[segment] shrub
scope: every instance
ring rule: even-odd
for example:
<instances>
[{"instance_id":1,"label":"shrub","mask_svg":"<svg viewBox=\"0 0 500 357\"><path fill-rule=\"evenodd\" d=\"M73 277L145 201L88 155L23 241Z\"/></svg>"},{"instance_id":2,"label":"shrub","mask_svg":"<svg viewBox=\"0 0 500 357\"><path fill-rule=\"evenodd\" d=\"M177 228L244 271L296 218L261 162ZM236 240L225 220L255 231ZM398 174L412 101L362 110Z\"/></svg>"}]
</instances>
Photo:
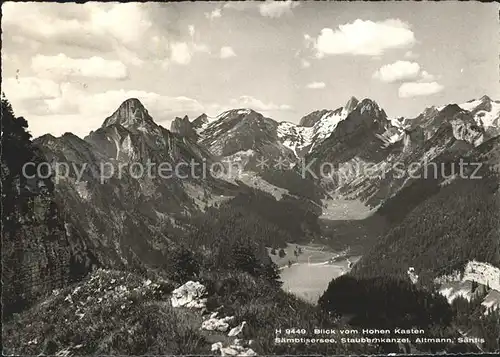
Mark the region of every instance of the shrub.
<instances>
[{"instance_id":1,"label":"shrub","mask_svg":"<svg viewBox=\"0 0 500 357\"><path fill-rule=\"evenodd\" d=\"M189 250L183 246L174 249L168 253L168 260L164 267L167 272L169 278L178 283L182 284L190 280L196 279L199 275L200 271L200 265L193 252Z\"/></svg>"},{"instance_id":2,"label":"shrub","mask_svg":"<svg viewBox=\"0 0 500 357\"><path fill-rule=\"evenodd\" d=\"M279 257L282 258L286 256L286 255L285 251L281 248L279 251Z\"/></svg>"}]
</instances>

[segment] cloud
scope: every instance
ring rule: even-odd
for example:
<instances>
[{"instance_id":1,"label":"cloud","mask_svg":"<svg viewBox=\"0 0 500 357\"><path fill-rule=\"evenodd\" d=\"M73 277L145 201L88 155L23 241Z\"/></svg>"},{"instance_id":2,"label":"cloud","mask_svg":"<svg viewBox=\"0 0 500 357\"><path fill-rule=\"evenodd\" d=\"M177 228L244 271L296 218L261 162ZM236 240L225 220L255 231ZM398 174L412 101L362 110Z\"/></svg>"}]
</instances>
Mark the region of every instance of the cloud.
<instances>
[{"instance_id":1,"label":"cloud","mask_svg":"<svg viewBox=\"0 0 500 357\"><path fill-rule=\"evenodd\" d=\"M316 57L321 58L327 55L349 54L354 55L379 56L389 49L400 48L413 45L415 41L414 33L410 30L409 25L398 19L389 19L384 21L376 22L358 19L351 23L340 25L338 29L324 28L319 35L314 41L314 47L316 51ZM309 39L305 37L306 41Z\"/></svg>"},{"instance_id":2,"label":"cloud","mask_svg":"<svg viewBox=\"0 0 500 357\"><path fill-rule=\"evenodd\" d=\"M424 71L421 72L421 79L428 82L432 81L436 79L436 76L433 75L428 73L428 72L424 70Z\"/></svg>"},{"instance_id":3,"label":"cloud","mask_svg":"<svg viewBox=\"0 0 500 357\"><path fill-rule=\"evenodd\" d=\"M195 99L183 96L168 96L153 92L137 90L126 90L122 89L99 92L93 92L71 83L65 82L58 84L48 79L42 79L31 77L18 79L14 78L4 78L3 89L17 114L25 117L28 121L30 131L36 136L48 133L55 135L60 135L66 132L72 132L77 135L84 136L101 125L105 118L114 112L123 101L129 98L137 98L143 103L158 124L170 120L176 116L188 114L199 114L205 111L205 107Z\"/></svg>"},{"instance_id":4,"label":"cloud","mask_svg":"<svg viewBox=\"0 0 500 357\"><path fill-rule=\"evenodd\" d=\"M383 66L373 74L373 77L382 81L390 83L406 80L412 80L416 79L419 75L420 71L420 66L417 62L402 61L398 61L391 64L388 64Z\"/></svg>"},{"instance_id":5,"label":"cloud","mask_svg":"<svg viewBox=\"0 0 500 357\"><path fill-rule=\"evenodd\" d=\"M379 79L381 81L388 83L401 82L405 81L422 82L430 82L434 81L437 77L424 70L422 70L420 65L416 62L402 61L397 61L391 64L384 65L373 74L373 78Z\"/></svg>"},{"instance_id":6,"label":"cloud","mask_svg":"<svg viewBox=\"0 0 500 357\"><path fill-rule=\"evenodd\" d=\"M438 93L442 91L445 87L435 82L410 82L404 83L400 86L398 93L400 98L409 98L419 96L426 96Z\"/></svg>"},{"instance_id":7,"label":"cloud","mask_svg":"<svg viewBox=\"0 0 500 357\"><path fill-rule=\"evenodd\" d=\"M278 18L287 13L291 13L291 9L299 6L299 2L289 0L285 1L267 1L259 5L259 11L262 16L273 18Z\"/></svg>"},{"instance_id":8,"label":"cloud","mask_svg":"<svg viewBox=\"0 0 500 357\"><path fill-rule=\"evenodd\" d=\"M210 51L209 47L205 44L200 44L194 43L193 42L192 47L193 52L199 52L206 53L210 53Z\"/></svg>"},{"instance_id":9,"label":"cloud","mask_svg":"<svg viewBox=\"0 0 500 357\"><path fill-rule=\"evenodd\" d=\"M115 4L111 5L94 3L81 4L30 3L7 3L2 6L4 13L3 20L7 28L13 28L18 29L15 33L22 37L26 37L41 40L63 43L73 39L75 45L84 47L91 46L91 48L108 46L112 47L114 42L135 46L145 39L143 35L151 30L153 25L144 6L138 3ZM91 41L97 41L93 45Z\"/></svg>"},{"instance_id":10,"label":"cloud","mask_svg":"<svg viewBox=\"0 0 500 357\"><path fill-rule=\"evenodd\" d=\"M205 17L211 20L218 18L220 18L222 15L222 10L221 8L217 8L209 12L205 13Z\"/></svg>"},{"instance_id":11,"label":"cloud","mask_svg":"<svg viewBox=\"0 0 500 357\"><path fill-rule=\"evenodd\" d=\"M29 100L40 100L57 98L61 95L61 91L59 85L52 81L47 79L42 79L34 77L26 77L22 78L3 78L2 89L6 94L7 97L11 102Z\"/></svg>"},{"instance_id":12,"label":"cloud","mask_svg":"<svg viewBox=\"0 0 500 357\"><path fill-rule=\"evenodd\" d=\"M306 88L311 89L322 89L326 87L326 84L323 82L313 82L306 85Z\"/></svg>"},{"instance_id":13,"label":"cloud","mask_svg":"<svg viewBox=\"0 0 500 357\"><path fill-rule=\"evenodd\" d=\"M286 0L288 1L267 1L263 2L241 1L226 1L222 7L223 8L217 8L210 12L205 13L205 18L212 20L216 18L220 18L225 11L230 10L236 11L257 10L263 16L273 18L278 18L286 14L290 14L292 9L300 5L301 4L297 1Z\"/></svg>"},{"instance_id":14,"label":"cloud","mask_svg":"<svg viewBox=\"0 0 500 357\"><path fill-rule=\"evenodd\" d=\"M419 56L410 50L406 52L405 52L404 56L405 58L414 59L418 57Z\"/></svg>"},{"instance_id":15,"label":"cloud","mask_svg":"<svg viewBox=\"0 0 500 357\"><path fill-rule=\"evenodd\" d=\"M183 42L178 42L176 43L172 43L171 46L171 60L176 63L184 65L189 63L191 60L191 52L187 43Z\"/></svg>"},{"instance_id":16,"label":"cloud","mask_svg":"<svg viewBox=\"0 0 500 357\"><path fill-rule=\"evenodd\" d=\"M68 88L67 83L57 83L49 79L44 79L33 77L22 77L20 78L7 78L3 80L3 90L16 112L28 119L33 115L45 115L57 112L61 114L73 113L77 110L74 104L62 99L63 95Z\"/></svg>"},{"instance_id":17,"label":"cloud","mask_svg":"<svg viewBox=\"0 0 500 357\"><path fill-rule=\"evenodd\" d=\"M203 44L190 43L182 42L174 42L170 44L171 52L170 60L175 63L182 65L186 65L190 63L192 58L195 53L200 52L209 53L210 51L207 45Z\"/></svg>"},{"instance_id":18,"label":"cloud","mask_svg":"<svg viewBox=\"0 0 500 357\"><path fill-rule=\"evenodd\" d=\"M128 77L127 68L122 62L115 60L106 60L100 57L82 58L71 58L61 53L55 56L36 55L32 60L31 67L38 75L42 75L46 74L58 76L75 76L97 78L124 79Z\"/></svg>"},{"instance_id":19,"label":"cloud","mask_svg":"<svg viewBox=\"0 0 500 357\"><path fill-rule=\"evenodd\" d=\"M236 99L232 99L230 102L233 107L241 107L253 109L257 111L264 111L262 112L271 111L287 111L292 109L292 107L288 105L284 104L278 105L271 102L266 103L256 98L247 95L243 95Z\"/></svg>"},{"instance_id":20,"label":"cloud","mask_svg":"<svg viewBox=\"0 0 500 357\"><path fill-rule=\"evenodd\" d=\"M228 1L224 3L223 9L230 9L238 11L243 11L248 9L252 9L256 7L256 2L248 1Z\"/></svg>"},{"instance_id":21,"label":"cloud","mask_svg":"<svg viewBox=\"0 0 500 357\"><path fill-rule=\"evenodd\" d=\"M224 59L232 57L233 57L237 56L232 48L233 47L225 46L221 48L220 53L220 58Z\"/></svg>"},{"instance_id":22,"label":"cloud","mask_svg":"<svg viewBox=\"0 0 500 357\"><path fill-rule=\"evenodd\" d=\"M39 48L49 48L54 45L62 52L67 53L66 49L70 48L89 52L89 56L109 54L115 56L127 65L142 65L144 61L156 61L160 63L171 56L171 39L176 36L176 42L182 42L178 37L181 29L173 29L165 25L175 14L166 13L159 4L151 3L106 3L88 2L84 4L30 2L22 3L7 2L3 6L2 31L10 36L4 36L4 47L15 46L35 51ZM166 21L155 21L154 17L167 17Z\"/></svg>"}]
</instances>

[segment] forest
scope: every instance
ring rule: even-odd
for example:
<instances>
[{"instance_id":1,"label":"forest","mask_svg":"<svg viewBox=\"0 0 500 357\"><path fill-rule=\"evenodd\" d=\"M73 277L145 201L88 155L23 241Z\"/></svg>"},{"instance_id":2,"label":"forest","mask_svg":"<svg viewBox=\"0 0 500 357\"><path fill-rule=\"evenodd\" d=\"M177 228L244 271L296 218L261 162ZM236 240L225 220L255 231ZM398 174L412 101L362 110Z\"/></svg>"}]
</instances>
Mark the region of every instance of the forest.
<instances>
[{"instance_id":1,"label":"forest","mask_svg":"<svg viewBox=\"0 0 500 357\"><path fill-rule=\"evenodd\" d=\"M497 351L499 347L499 311L484 315L485 309L481 305L483 294L470 302L459 297L450 306L444 297L430 290L416 286L409 281L392 277L358 278L346 275L332 281L323 295L319 299L319 306L332 315L342 319L351 326L360 328L387 329L392 331L396 328L405 329L424 329L426 338L454 338L462 336L482 336L485 340L480 349L475 344L425 343L412 346L419 352L436 353L443 351L457 353L490 351ZM384 352L402 352L397 346L384 343L381 347ZM401 337L400 333L392 336Z\"/></svg>"},{"instance_id":2,"label":"forest","mask_svg":"<svg viewBox=\"0 0 500 357\"><path fill-rule=\"evenodd\" d=\"M366 277L380 274L403 275L411 265L421 277L420 284L430 286L434 278L462 269L468 261L475 259L496 266L500 266L500 242L498 238L500 234L500 213L499 206L500 198L498 173L490 163L498 162L498 139L493 139L479 147L486 154L479 153L469 160L484 161L479 173L481 179L462 178L458 177L447 184L440 185L435 193L432 187L430 193L425 182L417 181L395 198L400 203L388 202L381 212L393 222L392 228L354 268L353 273L355 277ZM418 197L422 202L414 207L404 218L398 217L398 208L406 198L412 204L411 197ZM394 207L389 209L389 204Z\"/></svg>"}]
</instances>

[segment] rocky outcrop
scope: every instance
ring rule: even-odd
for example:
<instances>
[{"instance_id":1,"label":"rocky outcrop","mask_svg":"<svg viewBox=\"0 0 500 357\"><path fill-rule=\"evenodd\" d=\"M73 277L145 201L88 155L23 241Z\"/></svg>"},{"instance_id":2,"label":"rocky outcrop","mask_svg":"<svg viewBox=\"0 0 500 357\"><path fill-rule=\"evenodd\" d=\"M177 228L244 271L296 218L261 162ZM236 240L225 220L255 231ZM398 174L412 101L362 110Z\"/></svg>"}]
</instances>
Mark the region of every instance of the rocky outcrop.
<instances>
[{"instance_id":1,"label":"rocky outcrop","mask_svg":"<svg viewBox=\"0 0 500 357\"><path fill-rule=\"evenodd\" d=\"M198 136L196 132L193 128L190 121L189 120L188 116L184 116L183 118L176 117L172 122L170 127L170 131L181 136L189 138L196 140Z\"/></svg>"},{"instance_id":2,"label":"rocky outcrop","mask_svg":"<svg viewBox=\"0 0 500 357\"><path fill-rule=\"evenodd\" d=\"M415 268L413 267L409 267L407 273L408 276L410 280L413 284L417 284L419 277L415 272Z\"/></svg>"},{"instance_id":3,"label":"rocky outcrop","mask_svg":"<svg viewBox=\"0 0 500 357\"><path fill-rule=\"evenodd\" d=\"M91 253L89 253L80 235L76 232L66 229L64 211L54 192L54 185L46 171L29 170L30 166L26 166L27 171L23 173L22 168L25 163L33 163L35 167L43 161L42 154L35 149L25 129L28 124L21 118L16 118L2 97L2 142L1 169L2 193L1 197L2 211L2 247L1 251L2 267L2 309L4 320L26 308L45 295L83 277L97 262Z\"/></svg>"},{"instance_id":4,"label":"rocky outcrop","mask_svg":"<svg viewBox=\"0 0 500 357\"><path fill-rule=\"evenodd\" d=\"M344 107L344 108L347 113L348 114L352 112L357 106L359 104L359 100L357 98L353 97L351 97L348 101Z\"/></svg>"},{"instance_id":5,"label":"rocky outcrop","mask_svg":"<svg viewBox=\"0 0 500 357\"><path fill-rule=\"evenodd\" d=\"M171 301L173 307L180 307L193 308L200 309L206 307L206 287L200 283L192 281L188 281L183 285L176 289L172 292Z\"/></svg>"},{"instance_id":6,"label":"rocky outcrop","mask_svg":"<svg viewBox=\"0 0 500 357\"><path fill-rule=\"evenodd\" d=\"M422 128L418 126L413 129L409 130L405 130L404 136L403 139L403 152L407 153L411 153L412 152L417 148L422 146L424 142L425 138L425 136L424 132Z\"/></svg>"},{"instance_id":7,"label":"rocky outcrop","mask_svg":"<svg viewBox=\"0 0 500 357\"><path fill-rule=\"evenodd\" d=\"M189 281L171 292L171 301L173 308L180 308L178 307L201 309L205 310L207 299L207 291L205 286L198 282L193 281ZM211 352L219 352L223 356L254 356L258 354L250 347L254 341L245 341L241 339L235 339L224 348L223 342L217 342L212 344L211 348ZM235 321L235 316L218 317L219 312L215 311L209 317L202 322L200 329L210 332L227 332L231 322ZM232 328L227 335L229 337L235 337L242 333L243 329L246 325L246 321L242 321L238 326Z\"/></svg>"},{"instance_id":8,"label":"rocky outcrop","mask_svg":"<svg viewBox=\"0 0 500 357\"><path fill-rule=\"evenodd\" d=\"M220 318L216 317L218 316L218 312L213 312L207 320L204 320L202 324L201 329L209 331L217 331L226 332L229 328L229 322L231 322L236 318L233 316L228 316Z\"/></svg>"},{"instance_id":9,"label":"rocky outcrop","mask_svg":"<svg viewBox=\"0 0 500 357\"><path fill-rule=\"evenodd\" d=\"M461 140L471 144L477 146L484 142L484 130L483 130L473 122L458 119L451 122L453 130L453 135L457 140Z\"/></svg>"},{"instance_id":10,"label":"rocky outcrop","mask_svg":"<svg viewBox=\"0 0 500 357\"><path fill-rule=\"evenodd\" d=\"M255 356L258 354L254 350L249 347L249 343L245 343L244 341L239 339L235 339L232 343L225 347L221 342L219 342L212 344L211 351L214 352L219 351L221 354L221 356Z\"/></svg>"},{"instance_id":11,"label":"rocky outcrop","mask_svg":"<svg viewBox=\"0 0 500 357\"><path fill-rule=\"evenodd\" d=\"M196 130L200 129L209 122L209 121L208 117L206 113L204 113L202 114L196 118L191 122L191 126Z\"/></svg>"},{"instance_id":12,"label":"rocky outcrop","mask_svg":"<svg viewBox=\"0 0 500 357\"><path fill-rule=\"evenodd\" d=\"M242 333L244 326L245 328L246 322L244 321L239 325L237 326L232 329L231 330L228 334L228 336L233 337L233 336L237 336L241 333Z\"/></svg>"},{"instance_id":13,"label":"rocky outcrop","mask_svg":"<svg viewBox=\"0 0 500 357\"><path fill-rule=\"evenodd\" d=\"M18 312L31 305L40 298L75 281L80 279L99 264L92 253L88 250L81 237L66 230L64 222L53 196L49 192L29 196L25 195L18 197L18 204L3 227L2 248L2 275L3 289L2 300L4 317L8 317L11 313Z\"/></svg>"}]
</instances>

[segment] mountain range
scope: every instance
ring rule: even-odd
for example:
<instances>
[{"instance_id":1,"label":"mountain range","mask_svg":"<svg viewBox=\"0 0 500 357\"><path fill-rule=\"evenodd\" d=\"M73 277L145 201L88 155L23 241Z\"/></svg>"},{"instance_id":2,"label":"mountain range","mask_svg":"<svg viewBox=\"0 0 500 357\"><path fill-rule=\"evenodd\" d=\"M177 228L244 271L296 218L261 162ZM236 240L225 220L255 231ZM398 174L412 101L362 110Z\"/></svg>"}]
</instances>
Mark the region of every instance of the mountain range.
<instances>
[{"instance_id":1,"label":"mountain range","mask_svg":"<svg viewBox=\"0 0 500 357\"><path fill-rule=\"evenodd\" d=\"M330 202L337 200L359 201L376 216L389 222L386 230L376 240L353 270L353 276L364 279L376 274L404 276L409 265L415 268L426 283L460 269L474 259L500 267L497 215L489 212L498 207L498 173L500 121L500 103L484 96L466 103L427 108L415 118L390 118L374 100L350 98L342 108L315 111L303 117L298 124L276 121L248 108L228 110L215 117L203 114L193 120L186 117L173 119L169 130L157 124L140 101L134 98L126 99L102 124L83 139L69 132L57 138L48 134L31 141L13 130L12 151L19 150L15 140L22 142L32 160L51 163L52 168L64 163L71 169L62 176L24 180L14 172L19 167L2 159L2 181L8 176L10 214L5 221L16 226L7 232L2 251L3 263L9 262L13 267L2 272L2 280L10 284L3 301L9 314L21 311L51 291L78 280L97 267L139 272L158 271L180 247L190 244L203 252L221 244L214 236L232 237L236 235L255 240L255 249L262 253L264 247L315 241L325 238L318 222ZM452 169L461 159L481 163L484 180L476 181L460 177ZM180 169L168 178L137 172L133 167L166 165ZM444 170L431 177L414 176L434 164L444 166ZM207 165L218 169L207 175ZM224 251L217 259L225 260Z\"/></svg>"}]
</instances>

